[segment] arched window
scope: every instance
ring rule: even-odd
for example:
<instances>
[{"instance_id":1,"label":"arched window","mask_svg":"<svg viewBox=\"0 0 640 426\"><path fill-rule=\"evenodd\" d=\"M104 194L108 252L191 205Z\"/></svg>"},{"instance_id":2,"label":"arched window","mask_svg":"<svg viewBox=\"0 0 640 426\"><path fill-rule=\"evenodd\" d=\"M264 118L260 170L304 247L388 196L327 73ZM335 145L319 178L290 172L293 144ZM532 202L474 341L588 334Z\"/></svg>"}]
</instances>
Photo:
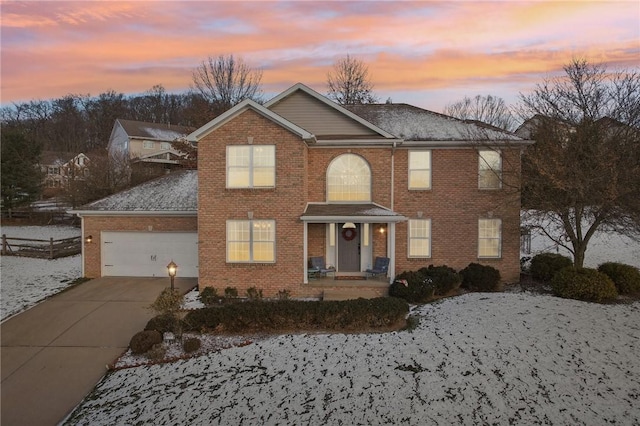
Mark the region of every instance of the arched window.
<instances>
[{"instance_id":1,"label":"arched window","mask_svg":"<svg viewBox=\"0 0 640 426\"><path fill-rule=\"evenodd\" d=\"M353 154L344 154L335 158L328 167L327 174L327 199L331 202L360 201L371 201L371 171L368 163L360 156Z\"/></svg>"}]
</instances>

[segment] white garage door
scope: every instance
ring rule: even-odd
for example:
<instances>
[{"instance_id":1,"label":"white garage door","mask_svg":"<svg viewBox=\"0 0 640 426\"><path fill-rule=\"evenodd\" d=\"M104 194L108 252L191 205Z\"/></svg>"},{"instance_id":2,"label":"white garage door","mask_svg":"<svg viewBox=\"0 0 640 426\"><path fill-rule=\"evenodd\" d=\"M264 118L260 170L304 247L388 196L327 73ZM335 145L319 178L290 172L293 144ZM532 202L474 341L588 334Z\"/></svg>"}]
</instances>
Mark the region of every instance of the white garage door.
<instances>
[{"instance_id":1,"label":"white garage door","mask_svg":"<svg viewBox=\"0 0 640 426\"><path fill-rule=\"evenodd\" d=\"M198 277L198 249L196 232L105 232L101 232L102 250L102 276L125 276L168 277L166 265L172 260L178 265L177 276L182 277Z\"/></svg>"}]
</instances>

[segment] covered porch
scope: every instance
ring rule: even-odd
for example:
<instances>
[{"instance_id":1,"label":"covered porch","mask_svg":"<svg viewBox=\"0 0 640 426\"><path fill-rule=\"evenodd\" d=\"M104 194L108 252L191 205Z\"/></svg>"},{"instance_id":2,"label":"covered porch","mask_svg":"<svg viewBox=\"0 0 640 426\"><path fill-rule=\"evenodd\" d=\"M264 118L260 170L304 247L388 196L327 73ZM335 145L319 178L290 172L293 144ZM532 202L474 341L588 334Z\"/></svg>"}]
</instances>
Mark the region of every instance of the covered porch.
<instances>
[{"instance_id":1,"label":"covered porch","mask_svg":"<svg viewBox=\"0 0 640 426\"><path fill-rule=\"evenodd\" d=\"M395 223L406 221L405 217L389 209L374 203L309 203L301 217L304 226L303 271L304 284L315 286L347 288L356 288L371 287L375 289L383 289L385 294L391 281L395 275ZM388 258L388 273L373 277L367 271L373 268L378 257ZM309 267L311 257L323 259L325 268L318 274L316 268Z\"/></svg>"}]
</instances>

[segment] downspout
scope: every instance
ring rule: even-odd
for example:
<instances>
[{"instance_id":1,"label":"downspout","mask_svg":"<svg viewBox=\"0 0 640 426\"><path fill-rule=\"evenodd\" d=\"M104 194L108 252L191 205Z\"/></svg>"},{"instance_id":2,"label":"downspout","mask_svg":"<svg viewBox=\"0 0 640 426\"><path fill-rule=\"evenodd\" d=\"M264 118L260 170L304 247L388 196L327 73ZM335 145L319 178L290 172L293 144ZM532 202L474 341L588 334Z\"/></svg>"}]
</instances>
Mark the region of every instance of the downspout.
<instances>
[{"instance_id":1,"label":"downspout","mask_svg":"<svg viewBox=\"0 0 640 426\"><path fill-rule=\"evenodd\" d=\"M395 165L394 167L395 157L396 143L394 140L391 153L391 180L390 178L391 185L390 204L390 208L393 212L394 210L394 179Z\"/></svg>"},{"instance_id":2,"label":"downspout","mask_svg":"<svg viewBox=\"0 0 640 426\"><path fill-rule=\"evenodd\" d=\"M81 222L81 278L85 277L85 233L84 224L84 218L80 215L76 215L80 218Z\"/></svg>"}]
</instances>

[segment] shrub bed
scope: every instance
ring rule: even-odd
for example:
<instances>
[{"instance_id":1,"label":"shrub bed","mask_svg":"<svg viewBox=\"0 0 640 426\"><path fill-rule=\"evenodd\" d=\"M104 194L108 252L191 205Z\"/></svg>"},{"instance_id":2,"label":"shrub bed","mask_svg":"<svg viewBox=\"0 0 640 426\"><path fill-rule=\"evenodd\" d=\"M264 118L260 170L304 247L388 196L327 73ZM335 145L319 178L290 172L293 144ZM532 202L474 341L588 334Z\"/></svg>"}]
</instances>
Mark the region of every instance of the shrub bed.
<instances>
[{"instance_id":1,"label":"shrub bed","mask_svg":"<svg viewBox=\"0 0 640 426\"><path fill-rule=\"evenodd\" d=\"M229 304L218 307L209 307L192 311L187 314L184 321L188 331L214 331L222 333L252 332L289 330L294 331L346 331L376 329L385 329L404 326L409 307L405 301L391 297L373 299L362 299L343 301L302 301L286 300L269 302L253 300L234 304Z\"/></svg>"},{"instance_id":2,"label":"shrub bed","mask_svg":"<svg viewBox=\"0 0 640 426\"><path fill-rule=\"evenodd\" d=\"M572 266L573 263L569 257L554 253L541 253L531 258L530 272L533 279L539 281L546 282L550 282L554 275L559 271L567 267Z\"/></svg>"},{"instance_id":3,"label":"shrub bed","mask_svg":"<svg viewBox=\"0 0 640 426\"><path fill-rule=\"evenodd\" d=\"M462 282L462 277L452 268L445 265L437 266L430 265L428 268L421 268L418 272L429 278L434 289L434 294L440 296L446 295L459 288Z\"/></svg>"},{"instance_id":4,"label":"shrub bed","mask_svg":"<svg viewBox=\"0 0 640 426\"><path fill-rule=\"evenodd\" d=\"M435 288L431 278L418 271L406 271L397 275L394 280L389 289L389 295L395 297L403 299L410 303L424 303L433 299Z\"/></svg>"},{"instance_id":5,"label":"shrub bed","mask_svg":"<svg viewBox=\"0 0 640 426\"><path fill-rule=\"evenodd\" d=\"M180 325L180 320L173 314L162 314L154 317L149 320L144 329L145 330L153 330L157 331L162 334L166 332L174 332L178 330Z\"/></svg>"},{"instance_id":6,"label":"shrub bed","mask_svg":"<svg viewBox=\"0 0 640 426\"><path fill-rule=\"evenodd\" d=\"M594 269L567 267L556 273L551 281L551 286L554 293L559 297L568 298L586 301L601 302L616 298L618 294L615 286L612 280L606 275Z\"/></svg>"},{"instance_id":7,"label":"shrub bed","mask_svg":"<svg viewBox=\"0 0 640 426\"><path fill-rule=\"evenodd\" d=\"M640 293L640 271L633 266L620 263L610 262L601 264L598 268L598 271L607 275L613 282L619 294L636 294Z\"/></svg>"},{"instance_id":8,"label":"shrub bed","mask_svg":"<svg viewBox=\"0 0 640 426\"><path fill-rule=\"evenodd\" d=\"M142 354L147 352L152 349L154 345L162 342L162 337L161 333L155 330L146 330L137 333L131 338L130 345L131 350L133 354Z\"/></svg>"},{"instance_id":9,"label":"shrub bed","mask_svg":"<svg viewBox=\"0 0 640 426\"><path fill-rule=\"evenodd\" d=\"M471 263L460 272L462 279L462 287L471 291L486 292L500 291L500 281L501 277L499 271L493 267L476 263Z\"/></svg>"}]
</instances>

